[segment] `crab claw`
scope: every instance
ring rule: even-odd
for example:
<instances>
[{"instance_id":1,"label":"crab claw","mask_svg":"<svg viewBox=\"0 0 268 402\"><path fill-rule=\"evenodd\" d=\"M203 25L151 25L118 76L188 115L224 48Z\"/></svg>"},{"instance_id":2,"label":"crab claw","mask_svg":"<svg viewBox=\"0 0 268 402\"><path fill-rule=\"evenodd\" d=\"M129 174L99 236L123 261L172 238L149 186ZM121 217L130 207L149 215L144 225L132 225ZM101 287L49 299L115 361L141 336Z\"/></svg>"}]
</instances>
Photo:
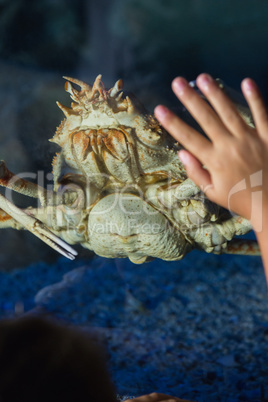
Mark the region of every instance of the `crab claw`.
<instances>
[{"instance_id":1,"label":"crab claw","mask_svg":"<svg viewBox=\"0 0 268 402\"><path fill-rule=\"evenodd\" d=\"M52 248L71 260L75 259L75 258L78 253L70 246L53 233L48 229L46 225L37 219L33 217L29 216L33 219L33 230L32 230L27 227L28 231L29 230Z\"/></svg>"},{"instance_id":2,"label":"crab claw","mask_svg":"<svg viewBox=\"0 0 268 402\"><path fill-rule=\"evenodd\" d=\"M33 216L25 212L13 204L7 199L2 195L0 193L0 208L6 212L9 215L16 221L22 225L22 227L28 230L47 244L52 248L69 259L73 260L78 253L70 246L49 230L47 226L42 222Z\"/></svg>"}]
</instances>

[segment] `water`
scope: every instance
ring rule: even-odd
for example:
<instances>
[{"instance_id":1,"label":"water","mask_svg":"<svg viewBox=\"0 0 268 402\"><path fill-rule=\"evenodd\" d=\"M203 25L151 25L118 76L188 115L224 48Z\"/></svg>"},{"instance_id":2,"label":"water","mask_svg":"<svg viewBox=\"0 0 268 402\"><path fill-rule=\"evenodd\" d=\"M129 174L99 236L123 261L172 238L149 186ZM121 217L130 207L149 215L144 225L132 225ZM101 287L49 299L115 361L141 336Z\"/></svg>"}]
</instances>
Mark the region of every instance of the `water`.
<instances>
[{"instance_id":1,"label":"water","mask_svg":"<svg viewBox=\"0 0 268 402\"><path fill-rule=\"evenodd\" d=\"M200 401L259 401L268 398L268 391L266 387L268 319L267 312L267 292L260 258L224 256L215 256L195 251L178 262L164 262L157 260L138 266L126 260L112 260L94 256L79 248L79 258L73 262L66 260L28 233L2 229L0 233L0 296L1 318L20 316L27 314L50 314L58 319L87 331L93 327L108 348L110 369L120 395L136 395L157 391ZM268 4L257 6L249 0L243 2L243 7L233 2L197 1L141 1L103 0L96 2L58 0L54 2L43 0L38 2L30 1L26 9L21 1L2 2L0 16L0 142L1 156L13 172L36 175L41 171L50 186L51 159L57 150L56 145L48 142L62 119L62 113L55 105L56 100L69 105L69 97L64 93L62 75L70 75L91 83L100 72L107 87L122 77L127 90L134 92L151 111L158 102L177 107L177 102L170 89L170 80L178 74L193 80L200 71L207 71L237 89L243 76L252 76L259 83L266 98L268 89L267 72L268 53L263 50L267 47L268 31L267 20ZM22 206L35 205L34 201L14 197L15 202Z\"/></svg>"}]
</instances>

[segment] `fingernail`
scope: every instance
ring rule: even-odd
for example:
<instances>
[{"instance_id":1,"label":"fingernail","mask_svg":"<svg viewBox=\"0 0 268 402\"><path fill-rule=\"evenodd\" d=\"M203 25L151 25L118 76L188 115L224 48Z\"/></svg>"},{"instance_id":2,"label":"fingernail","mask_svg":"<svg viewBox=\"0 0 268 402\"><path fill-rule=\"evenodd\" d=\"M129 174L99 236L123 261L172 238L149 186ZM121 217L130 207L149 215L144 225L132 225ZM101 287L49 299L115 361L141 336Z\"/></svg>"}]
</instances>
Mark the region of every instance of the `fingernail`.
<instances>
[{"instance_id":1,"label":"fingernail","mask_svg":"<svg viewBox=\"0 0 268 402\"><path fill-rule=\"evenodd\" d=\"M197 81L199 85L203 90L207 90L209 88L209 84L212 83L213 79L212 78L209 74L202 74L202 75L198 77Z\"/></svg>"},{"instance_id":2,"label":"fingernail","mask_svg":"<svg viewBox=\"0 0 268 402\"><path fill-rule=\"evenodd\" d=\"M185 165L186 167L188 160L188 156L187 152L184 152L184 150L182 150L178 152L178 155L180 159L184 166Z\"/></svg>"},{"instance_id":3,"label":"fingernail","mask_svg":"<svg viewBox=\"0 0 268 402\"><path fill-rule=\"evenodd\" d=\"M187 81L182 78L177 78L173 80L172 85L173 90L177 91L176 92L176 94L180 95L183 94L184 90L188 84Z\"/></svg>"},{"instance_id":4,"label":"fingernail","mask_svg":"<svg viewBox=\"0 0 268 402\"><path fill-rule=\"evenodd\" d=\"M167 114L169 110L165 106L161 105L160 105L155 108L154 112L157 118L161 119L165 117Z\"/></svg>"},{"instance_id":5,"label":"fingernail","mask_svg":"<svg viewBox=\"0 0 268 402\"><path fill-rule=\"evenodd\" d=\"M249 92L252 92L250 91L254 90L254 84L252 80L248 78L247 78L243 80L243 89L244 89Z\"/></svg>"}]
</instances>

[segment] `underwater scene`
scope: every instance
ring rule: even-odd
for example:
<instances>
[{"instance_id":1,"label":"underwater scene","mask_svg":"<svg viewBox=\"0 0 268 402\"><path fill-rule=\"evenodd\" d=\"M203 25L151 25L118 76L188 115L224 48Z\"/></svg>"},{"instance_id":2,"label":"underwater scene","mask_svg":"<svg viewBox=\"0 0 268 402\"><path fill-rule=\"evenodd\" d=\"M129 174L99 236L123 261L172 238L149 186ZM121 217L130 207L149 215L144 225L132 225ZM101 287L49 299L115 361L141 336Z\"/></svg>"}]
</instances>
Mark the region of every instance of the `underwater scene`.
<instances>
[{"instance_id":1,"label":"underwater scene","mask_svg":"<svg viewBox=\"0 0 268 402\"><path fill-rule=\"evenodd\" d=\"M77 390L77 401L89 400L102 402L123 401L154 393L169 395L189 401L206 402L268 401L268 295L263 265L254 234L246 220L209 201L196 185L188 179L183 165L176 154L181 147L159 124L153 116L154 107L163 103L192 126L197 126L169 87L173 78L179 75L192 82L204 70L215 77L235 103L247 110L240 89L240 81L248 75L258 83L267 103L268 99L268 24L268 3L247 0L242 3L230 1L116 0L39 1L3 0L0 4L0 187L0 397L3 401L44 400L31 391L27 381L20 380L20 397L10 393L10 377L15 381L22 359L31 367L27 375L37 384L42 375L42 362L34 345L38 341L34 319L42 319L65 329L78 332L89 341L96 340L116 399L102 396L101 385L95 396L94 385L102 381L98 369L93 375L91 400L82 395L83 386L69 373L64 389L50 399L54 401L74 400L64 396L67 389ZM33 326L28 335L16 331L9 338L6 323L33 319ZM61 368L66 364L63 349L55 343L50 349ZM77 349L77 357L73 361L73 369L83 377L83 353ZM140 402L168 400L155 395ZM21 352L24 346L31 354ZM70 348L76 356L75 345Z\"/></svg>"}]
</instances>

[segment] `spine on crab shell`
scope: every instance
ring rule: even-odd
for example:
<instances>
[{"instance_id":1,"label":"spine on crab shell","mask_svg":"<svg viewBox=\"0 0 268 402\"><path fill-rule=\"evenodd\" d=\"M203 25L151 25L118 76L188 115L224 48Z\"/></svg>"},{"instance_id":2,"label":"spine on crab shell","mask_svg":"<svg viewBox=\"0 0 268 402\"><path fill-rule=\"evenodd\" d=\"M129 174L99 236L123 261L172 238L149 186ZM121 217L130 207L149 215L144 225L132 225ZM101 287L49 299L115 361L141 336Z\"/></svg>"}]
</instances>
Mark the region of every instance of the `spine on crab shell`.
<instances>
[{"instance_id":1,"label":"spine on crab shell","mask_svg":"<svg viewBox=\"0 0 268 402\"><path fill-rule=\"evenodd\" d=\"M65 116L65 117L69 117L71 114L75 114L75 113L72 108L70 108L61 104L61 103L57 101L56 103L59 108L61 109Z\"/></svg>"},{"instance_id":2,"label":"spine on crab shell","mask_svg":"<svg viewBox=\"0 0 268 402\"><path fill-rule=\"evenodd\" d=\"M71 82L79 86L80 86L81 90L85 92L86 93L90 94L90 93L92 89L92 87L88 84L87 84L80 80L73 78L65 76L63 76L63 78L70 82Z\"/></svg>"},{"instance_id":3,"label":"spine on crab shell","mask_svg":"<svg viewBox=\"0 0 268 402\"><path fill-rule=\"evenodd\" d=\"M122 91L123 87L123 80L121 79L119 79L114 85L108 92L109 92L110 97L115 97L118 93L118 92Z\"/></svg>"},{"instance_id":4,"label":"spine on crab shell","mask_svg":"<svg viewBox=\"0 0 268 402\"><path fill-rule=\"evenodd\" d=\"M243 255L260 256L261 256L260 248L259 247L258 242L254 240L240 239L232 239L228 244L226 249L224 251L225 254Z\"/></svg>"},{"instance_id":5,"label":"spine on crab shell","mask_svg":"<svg viewBox=\"0 0 268 402\"><path fill-rule=\"evenodd\" d=\"M79 103L80 98L85 96L89 101L93 100L95 95L96 95L102 99L106 99L107 95L102 80L101 81L102 76L100 73L96 78L92 87L88 84L84 83L84 82L77 79L65 76L63 78L67 80L65 84L65 89L69 94L70 92L71 97L74 101L78 103ZM71 84L72 83L73 83L81 87L81 91L79 91L75 90Z\"/></svg>"}]
</instances>

